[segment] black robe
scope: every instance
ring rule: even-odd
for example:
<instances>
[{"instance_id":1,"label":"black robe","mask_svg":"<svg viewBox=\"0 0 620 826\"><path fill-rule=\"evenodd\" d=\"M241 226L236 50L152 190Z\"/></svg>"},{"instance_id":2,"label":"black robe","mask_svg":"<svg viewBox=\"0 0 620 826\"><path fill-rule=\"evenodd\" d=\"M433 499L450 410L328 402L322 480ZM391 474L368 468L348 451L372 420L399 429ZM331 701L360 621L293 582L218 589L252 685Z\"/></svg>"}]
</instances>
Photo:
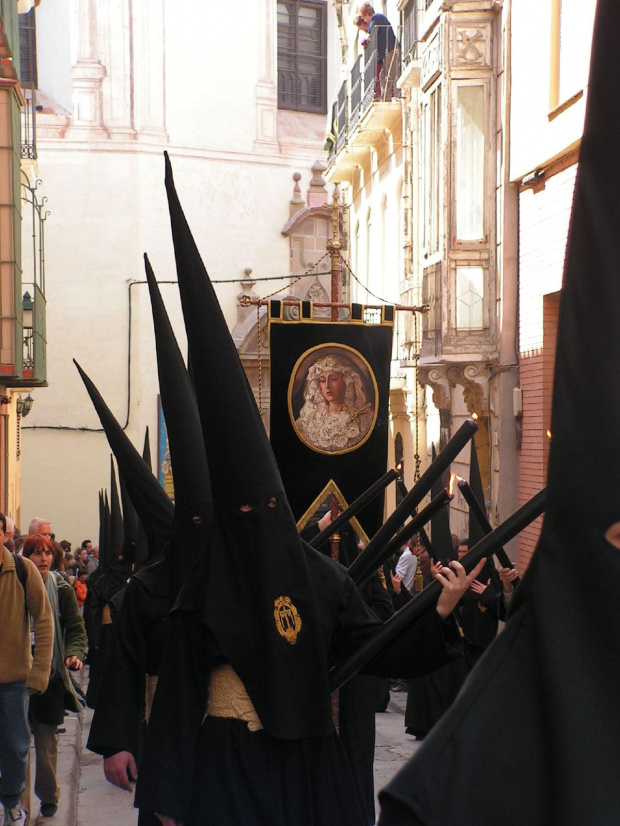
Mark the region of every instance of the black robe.
<instances>
[{"instance_id":1,"label":"black robe","mask_svg":"<svg viewBox=\"0 0 620 826\"><path fill-rule=\"evenodd\" d=\"M502 585L497 570L488 559L477 579L482 583L490 582L484 592L478 594L470 590L466 591L461 598L456 610L458 620L463 632L463 641L466 661L469 669L473 667L481 656L497 635L498 629L498 619L501 603Z\"/></svg>"},{"instance_id":2,"label":"black robe","mask_svg":"<svg viewBox=\"0 0 620 826\"><path fill-rule=\"evenodd\" d=\"M359 807L356 790L336 734L301 740L276 739L267 730L251 733L240 720L206 717L209 671L223 659L216 641L202 621L202 611L176 611L171 615L166 650L148 729L137 788L136 805L181 820L185 826L315 826L364 826L366 821ZM382 623L366 605L344 569L308 548L307 558L318 605L324 642L332 664L348 658ZM454 654L444 638L444 630L452 631L452 625L443 622L433 607L365 668L365 672L385 675L404 670L411 676L439 666Z\"/></svg>"},{"instance_id":3,"label":"black robe","mask_svg":"<svg viewBox=\"0 0 620 826\"><path fill-rule=\"evenodd\" d=\"M107 757L121 751L129 751L139 763L145 714L146 676L157 676L165 643L166 620L174 600L172 595L152 593L139 578L133 577L126 588L118 616L114 626L115 630L101 681L101 686L92 721L87 746L89 750Z\"/></svg>"},{"instance_id":4,"label":"black robe","mask_svg":"<svg viewBox=\"0 0 620 826\"><path fill-rule=\"evenodd\" d=\"M405 726L408 733L415 735L418 740L422 740L453 702L466 678L468 673L468 668L464 657L450 661L435 671L409 680L405 718ZM424 579L424 588L433 581L432 575L428 574ZM460 639L456 645L462 651L463 645ZM403 587L400 594L408 592Z\"/></svg>"},{"instance_id":5,"label":"black robe","mask_svg":"<svg viewBox=\"0 0 620 826\"><path fill-rule=\"evenodd\" d=\"M374 765L375 747L375 731L376 677L369 674L357 674L339 690L339 737L349 763L366 823L370 826L375 823ZM362 598L381 621L386 621L393 615L391 597L377 574L361 590Z\"/></svg>"},{"instance_id":6,"label":"black robe","mask_svg":"<svg viewBox=\"0 0 620 826\"><path fill-rule=\"evenodd\" d=\"M168 615L174 603L175 595L172 587L165 587L171 581L165 577L153 575L157 564L132 577L125 589L114 596L112 600L118 613L113 626L114 630L105 663L87 744L88 749L106 758L124 750L131 753L139 769L141 753L146 729L146 704L147 678L158 676L165 643ZM138 822L140 826L160 826L159 820L150 812L140 811Z\"/></svg>"}]
</instances>

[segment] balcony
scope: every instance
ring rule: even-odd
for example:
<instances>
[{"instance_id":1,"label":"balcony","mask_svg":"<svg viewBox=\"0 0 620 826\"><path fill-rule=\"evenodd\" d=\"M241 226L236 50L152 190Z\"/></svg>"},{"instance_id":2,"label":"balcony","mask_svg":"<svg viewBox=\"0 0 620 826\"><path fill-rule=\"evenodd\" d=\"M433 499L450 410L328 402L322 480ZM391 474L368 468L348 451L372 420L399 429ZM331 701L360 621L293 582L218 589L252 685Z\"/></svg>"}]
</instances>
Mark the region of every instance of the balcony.
<instances>
[{"instance_id":1,"label":"balcony","mask_svg":"<svg viewBox=\"0 0 620 826\"><path fill-rule=\"evenodd\" d=\"M398 82L400 88L420 87L421 63L419 56L418 21L418 13L415 0L411 0L403 10L402 53L403 70Z\"/></svg>"},{"instance_id":2,"label":"balcony","mask_svg":"<svg viewBox=\"0 0 620 826\"><path fill-rule=\"evenodd\" d=\"M1 293L4 308L0 326L0 373L2 384L8 387L28 387L47 386L46 365L46 321L45 276L44 271L45 261L44 228L47 217L46 198L38 200L37 185L30 184L22 171L21 204L23 236L21 245L21 267L7 267Z\"/></svg>"},{"instance_id":3,"label":"balcony","mask_svg":"<svg viewBox=\"0 0 620 826\"><path fill-rule=\"evenodd\" d=\"M359 56L339 89L335 107L336 121L334 125L335 141L330 151L326 176L328 180L351 180L355 170L365 163L371 149L386 145L386 137L400 140L402 112L400 96L396 83L401 71L400 49L389 26L375 26L366 44L364 54Z\"/></svg>"}]
</instances>

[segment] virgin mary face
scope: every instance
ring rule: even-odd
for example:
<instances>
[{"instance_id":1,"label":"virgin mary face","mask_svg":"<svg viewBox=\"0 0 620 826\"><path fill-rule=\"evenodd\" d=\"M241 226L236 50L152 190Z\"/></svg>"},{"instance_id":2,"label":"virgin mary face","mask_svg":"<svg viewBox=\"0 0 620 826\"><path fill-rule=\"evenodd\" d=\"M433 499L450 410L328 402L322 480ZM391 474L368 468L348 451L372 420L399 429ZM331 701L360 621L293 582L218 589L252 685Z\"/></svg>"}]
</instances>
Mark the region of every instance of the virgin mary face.
<instances>
[{"instance_id":1,"label":"virgin mary face","mask_svg":"<svg viewBox=\"0 0 620 826\"><path fill-rule=\"evenodd\" d=\"M326 371L319 376L319 385L323 396L328 404L332 403L339 404L343 404L346 387L344 378L342 373L335 371Z\"/></svg>"}]
</instances>

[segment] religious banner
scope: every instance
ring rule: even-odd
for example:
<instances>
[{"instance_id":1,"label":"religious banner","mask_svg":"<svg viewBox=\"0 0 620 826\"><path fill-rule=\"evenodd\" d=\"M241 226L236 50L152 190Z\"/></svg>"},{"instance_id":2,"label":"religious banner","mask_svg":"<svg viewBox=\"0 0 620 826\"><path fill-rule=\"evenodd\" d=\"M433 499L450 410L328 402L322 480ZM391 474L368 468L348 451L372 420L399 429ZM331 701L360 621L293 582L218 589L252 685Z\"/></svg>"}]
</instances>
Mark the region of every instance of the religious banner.
<instances>
[{"instance_id":1,"label":"religious banner","mask_svg":"<svg viewBox=\"0 0 620 826\"><path fill-rule=\"evenodd\" d=\"M285 320L282 302L271 301L269 311L269 325L271 364L271 395L270 438L291 507L301 530L330 492L334 494L344 509L385 472L387 462L389 389L394 307L383 307L375 323L365 322L362 305L351 305L350 321L338 322L312 318L312 305L306 301L301 304L299 318ZM378 497L358 515L363 540L373 535L383 521L383 497Z\"/></svg>"},{"instance_id":2,"label":"religious banner","mask_svg":"<svg viewBox=\"0 0 620 826\"><path fill-rule=\"evenodd\" d=\"M174 485L167 430L160 397L158 394L157 401L158 435L157 466L157 476L160 484L170 499L174 500Z\"/></svg>"}]
</instances>

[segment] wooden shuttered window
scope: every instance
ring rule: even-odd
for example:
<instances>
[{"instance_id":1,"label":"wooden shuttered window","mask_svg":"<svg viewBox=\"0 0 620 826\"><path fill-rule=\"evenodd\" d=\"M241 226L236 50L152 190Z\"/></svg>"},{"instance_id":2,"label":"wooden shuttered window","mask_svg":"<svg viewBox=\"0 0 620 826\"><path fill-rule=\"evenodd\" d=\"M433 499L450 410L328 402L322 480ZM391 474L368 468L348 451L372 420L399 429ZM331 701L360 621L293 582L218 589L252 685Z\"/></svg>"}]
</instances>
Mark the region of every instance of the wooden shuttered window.
<instances>
[{"instance_id":1,"label":"wooden shuttered window","mask_svg":"<svg viewBox=\"0 0 620 826\"><path fill-rule=\"evenodd\" d=\"M313 2L309 0L283 0L277 4L278 36L278 106L283 109L321 113L326 113L327 41L326 37L327 7L326 2Z\"/></svg>"},{"instance_id":2,"label":"wooden shuttered window","mask_svg":"<svg viewBox=\"0 0 620 826\"><path fill-rule=\"evenodd\" d=\"M33 7L28 13L19 15L19 46L20 82L23 88L29 88L36 89L38 85L36 54L36 39L35 16L35 10Z\"/></svg>"}]
</instances>

